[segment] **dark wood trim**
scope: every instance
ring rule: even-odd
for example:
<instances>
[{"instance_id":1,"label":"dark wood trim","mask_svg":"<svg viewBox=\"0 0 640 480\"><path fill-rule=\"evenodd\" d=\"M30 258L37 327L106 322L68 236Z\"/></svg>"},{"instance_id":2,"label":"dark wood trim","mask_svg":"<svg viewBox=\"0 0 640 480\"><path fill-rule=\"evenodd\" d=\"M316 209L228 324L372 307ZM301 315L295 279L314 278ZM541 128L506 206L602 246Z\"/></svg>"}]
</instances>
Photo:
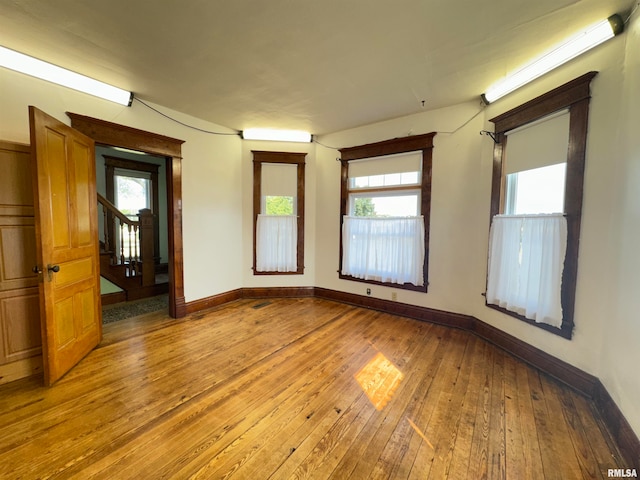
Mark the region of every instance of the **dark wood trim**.
<instances>
[{"instance_id":1,"label":"dark wood trim","mask_svg":"<svg viewBox=\"0 0 640 480\"><path fill-rule=\"evenodd\" d=\"M396 138L388 140L367 144L339 149L341 153L341 161L347 161L408 152L429 149L433 148L433 139L437 132L432 132L425 134Z\"/></svg>"},{"instance_id":2,"label":"dark wood trim","mask_svg":"<svg viewBox=\"0 0 640 480\"><path fill-rule=\"evenodd\" d=\"M72 127L84 133L99 143L110 146L117 146L156 155L182 158L181 155L181 146L185 141L146 131L71 112L66 112L67 116L71 119ZM98 135L101 140L97 140Z\"/></svg>"},{"instance_id":3,"label":"dark wood trim","mask_svg":"<svg viewBox=\"0 0 640 480\"><path fill-rule=\"evenodd\" d=\"M434 309L366 296L317 287L313 290L316 297L361 307L368 308L392 314L443 325L458 328L465 330L472 330L472 325L473 317L465 315L452 313Z\"/></svg>"},{"instance_id":4,"label":"dark wood trim","mask_svg":"<svg viewBox=\"0 0 640 480\"><path fill-rule=\"evenodd\" d=\"M561 300L563 315L561 327L557 328L532 321L516 313L487 303L487 306L532 325L568 339L572 337L574 326L574 314L577 277L585 162L590 94L590 83L598 72L589 72L534 99L491 119L495 126L495 130L498 141L494 146L490 222L493 216L504 211L505 176L504 172L508 142L505 132L529 123L558 111L568 108L570 117L565 188L565 212L568 228L567 247L561 287Z\"/></svg>"},{"instance_id":5,"label":"dark wood trim","mask_svg":"<svg viewBox=\"0 0 640 480\"><path fill-rule=\"evenodd\" d=\"M597 381L594 399L596 409L603 419L608 431L613 437L622 455L627 463L624 467L634 468L640 468L640 440L606 389L598 379Z\"/></svg>"},{"instance_id":6,"label":"dark wood trim","mask_svg":"<svg viewBox=\"0 0 640 480\"><path fill-rule=\"evenodd\" d=\"M140 151L154 155L166 157L167 183L168 237L169 259L169 314L175 318L180 318L186 315L184 287L184 270L182 228L182 194L181 183L182 161L181 147L184 141L78 114L66 112L70 119L72 128L78 130L93 139L96 143L108 146L116 146Z\"/></svg>"},{"instance_id":7,"label":"dark wood trim","mask_svg":"<svg viewBox=\"0 0 640 480\"><path fill-rule=\"evenodd\" d=\"M253 265L252 269L254 275L300 275L304 273L304 243L305 237L304 233L305 217L305 163L306 153L290 152L256 151L252 150L253 158ZM262 163L289 164L297 166L296 206L297 214L297 259L296 257L297 268L295 272L261 272L257 270L257 252L256 248L257 242L257 220L261 210L262 187L261 182Z\"/></svg>"},{"instance_id":8,"label":"dark wood trim","mask_svg":"<svg viewBox=\"0 0 640 480\"><path fill-rule=\"evenodd\" d=\"M399 284L397 283L385 282L374 280L357 278L350 275L346 275L341 273L342 266L341 262L342 258L341 254L340 261L340 268L338 271L338 278L345 280L353 281L366 284L382 286L387 287L413 291L425 293L427 289L426 279L425 281L425 285L421 286L417 286L410 283ZM342 253L342 243L340 246L340 250Z\"/></svg>"},{"instance_id":9,"label":"dark wood trim","mask_svg":"<svg viewBox=\"0 0 640 480\"><path fill-rule=\"evenodd\" d=\"M318 287L283 287L267 288L244 288L187 303L187 313L193 313L233 301L248 298L303 297L315 297L383 312L438 324L467 331L513 355L535 368L551 376L585 396L593 400L594 406L600 413L607 428L617 443L628 465L633 466L640 462L640 441L619 409L598 378L551 355L503 331L472 316L401 303Z\"/></svg>"},{"instance_id":10,"label":"dark wood trim","mask_svg":"<svg viewBox=\"0 0 640 480\"><path fill-rule=\"evenodd\" d=\"M184 305L185 313L190 314L196 313L200 311L215 307L238 300L243 298L242 288L197 300L189 302Z\"/></svg>"},{"instance_id":11,"label":"dark wood trim","mask_svg":"<svg viewBox=\"0 0 640 480\"><path fill-rule=\"evenodd\" d=\"M269 163L279 163L300 165L305 163L306 153L294 152L261 151L256 150L252 150L254 162Z\"/></svg>"},{"instance_id":12,"label":"dark wood trim","mask_svg":"<svg viewBox=\"0 0 640 480\"><path fill-rule=\"evenodd\" d=\"M513 129L536 120L556 111L564 109L576 102L590 98L590 82L599 72L591 71L525 103L489 120L495 125L495 133L502 133Z\"/></svg>"},{"instance_id":13,"label":"dark wood trim","mask_svg":"<svg viewBox=\"0 0 640 480\"><path fill-rule=\"evenodd\" d=\"M242 298L302 298L315 296L315 287L250 287L242 289Z\"/></svg>"},{"instance_id":14,"label":"dark wood trim","mask_svg":"<svg viewBox=\"0 0 640 480\"><path fill-rule=\"evenodd\" d=\"M108 305L119 303L127 301L127 296L125 291L116 292L105 294L101 294L101 302L103 306Z\"/></svg>"},{"instance_id":15,"label":"dark wood trim","mask_svg":"<svg viewBox=\"0 0 640 480\"><path fill-rule=\"evenodd\" d=\"M505 159L505 149L508 139L502 132L495 135L499 143L494 143L492 170L492 175L490 213L490 223L495 215L499 214L504 208L504 196L503 194L505 186L505 176L504 171Z\"/></svg>"},{"instance_id":16,"label":"dark wood trim","mask_svg":"<svg viewBox=\"0 0 640 480\"><path fill-rule=\"evenodd\" d=\"M426 293L428 288L429 243L430 225L432 170L433 142L436 132L382 141L374 143L340 149L341 155L341 167L340 231L339 262L338 277L342 279ZM348 173L349 161L388 155L412 152L415 151L422 151L422 176L419 188L421 192L421 214L424 218L425 230L424 234L425 240L425 252L423 268L424 285L420 286L406 283L401 285L394 283L360 279L349 275L342 274L343 241L342 234L343 218L347 215L349 191L348 182Z\"/></svg>"}]
</instances>

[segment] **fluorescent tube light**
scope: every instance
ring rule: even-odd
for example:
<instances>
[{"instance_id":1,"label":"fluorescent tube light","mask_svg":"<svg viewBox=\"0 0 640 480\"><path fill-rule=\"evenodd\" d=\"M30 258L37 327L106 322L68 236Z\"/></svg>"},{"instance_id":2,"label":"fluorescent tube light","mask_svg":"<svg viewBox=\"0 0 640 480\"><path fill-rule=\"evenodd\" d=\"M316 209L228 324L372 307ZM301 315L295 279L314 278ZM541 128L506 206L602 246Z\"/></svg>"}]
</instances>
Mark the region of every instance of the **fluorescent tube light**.
<instances>
[{"instance_id":1,"label":"fluorescent tube light","mask_svg":"<svg viewBox=\"0 0 640 480\"><path fill-rule=\"evenodd\" d=\"M90 78L85 76L0 46L0 66L13 70L63 86L73 89L123 105L130 106L133 99L133 93Z\"/></svg>"},{"instance_id":2,"label":"fluorescent tube light","mask_svg":"<svg viewBox=\"0 0 640 480\"><path fill-rule=\"evenodd\" d=\"M592 26L567 40L567 41L518 71L492 86L482 95L482 100L488 104L524 85L585 52L622 32L624 28L624 23L621 17L616 14L607 19Z\"/></svg>"},{"instance_id":3,"label":"fluorescent tube light","mask_svg":"<svg viewBox=\"0 0 640 480\"><path fill-rule=\"evenodd\" d=\"M266 140L273 141L296 142L301 142L306 143L311 142L313 136L308 132L293 130L282 130L258 128L244 129L241 133L242 138L246 140Z\"/></svg>"}]
</instances>

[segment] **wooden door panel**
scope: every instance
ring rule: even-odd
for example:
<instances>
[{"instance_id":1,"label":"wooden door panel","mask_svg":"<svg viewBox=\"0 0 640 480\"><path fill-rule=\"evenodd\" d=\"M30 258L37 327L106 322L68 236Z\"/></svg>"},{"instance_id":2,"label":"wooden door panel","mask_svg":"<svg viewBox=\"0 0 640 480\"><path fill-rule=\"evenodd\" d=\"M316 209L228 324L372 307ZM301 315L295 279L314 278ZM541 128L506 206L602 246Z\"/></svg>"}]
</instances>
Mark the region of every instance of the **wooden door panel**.
<instances>
[{"instance_id":1,"label":"wooden door panel","mask_svg":"<svg viewBox=\"0 0 640 480\"><path fill-rule=\"evenodd\" d=\"M96 205L95 180L95 160L94 155L87 146L75 141L72 144L70 185L75 199L74 208L72 211L71 220L73 223L71 231L75 233L72 243L74 247L87 246L92 247L95 240L95 236L91 226L96 222L91 215L91 204ZM90 162L92 158L93 163ZM91 174L93 171L93 178Z\"/></svg>"},{"instance_id":2,"label":"wooden door panel","mask_svg":"<svg viewBox=\"0 0 640 480\"><path fill-rule=\"evenodd\" d=\"M30 106L32 153L32 167L35 175L34 196L36 203L36 232L38 251L38 263L43 271L40 287L42 316L43 360L46 385L55 382L96 346L101 339L102 325L99 289L97 214L97 199L95 187L94 141L35 108Z\"/></svg>"},{"instance_id":3,"label":"wooden door panel","mask_svg":"<svg viewBox=\"0 0 640 480\"><path fill-rule=\"evenodd\" d=\"M16 361L39 354L41 350L39 303L39 297L38 290L34 287L25 289L18 289L0 293L0 327L2 331L1 336L4 340L0 346L0 364Z\"/></svg>"},{"instance_id":4,"label":"wooden door panel","mask_svg":"<svg viewBox=\"0 0 640 480\"><path fill-rule=\"evenodd\" d=\"M37 264L32 181L30 162L31 152L30 146L10 142L0 141L0 385L42 371L40 355L41 351L40 316L38 284L38 275L32 272L32 267Z\"/></svg>"},{"instance_id":5,"label":"wooden door panel","mask_svg":"<svg viewBox=\"0 0 640 480\"><path fill-rule=\"evenodd\" d=\"M33 273L32 269L36 262L35 228L33 224L33 218L0 217L0 291L37 285L37 275Z\"/></svg>"},{"instance_id":6,"label":"wooden door panel","mask_svg":"<svg viewBox=\"0 0 640 480\"><path fill-rule=\"evenodd\" d=\"M28 160L30 155L30 151L29 146L0 141L0 170L2 174L0 181L0 216L33 216L34 212L33 205L33 196L31 180L31 173Z\"/></svg>"}]
</instances>

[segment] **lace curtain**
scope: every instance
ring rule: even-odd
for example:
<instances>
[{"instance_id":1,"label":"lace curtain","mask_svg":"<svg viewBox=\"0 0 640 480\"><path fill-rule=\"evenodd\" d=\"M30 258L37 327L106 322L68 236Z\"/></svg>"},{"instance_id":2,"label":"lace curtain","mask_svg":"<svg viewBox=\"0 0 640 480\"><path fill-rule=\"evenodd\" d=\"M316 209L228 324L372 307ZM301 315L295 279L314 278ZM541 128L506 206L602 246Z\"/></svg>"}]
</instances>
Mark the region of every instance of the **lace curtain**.
<instances>
[{"instance_id":1,"label":"lace curtain","mask_svg":"<svg viewBox=\"0 0 640 480\"><path fill-rule=\"evenodd\" d=\"M297 272L297 217L293 215L268 215L260 214L257 219L256 236L256 269L260 272Z\"/></svg>"},{"instance_id":2,"label":"lace curtain","mask_svg":"<svg viewBox=\"0 0 640 480\"><path fill-rule=\"evenodd\" d=\"M382 218L345 216L343 223L343 245L342 274L362 279L401 284L411 283L417 286L424 285L423 265L425 252L424 247L424 220L423 216L413 217L404 217Z\"/></svg>"},{"instance_id":3,"label":"lace curtain","mask_svg":"<svg viewBox=\"0 0 640 480\"><path fill-rule=\"evenodd\" d=\"M561 213L548 215L496 215L493 220L490 233L488 280L486 297L488 303L497 305L535 321L549 324L559 328L562 323L562 310L560 297L562 276L567 242L567 226L566 219Z\"/></svg>"}]
</instances>

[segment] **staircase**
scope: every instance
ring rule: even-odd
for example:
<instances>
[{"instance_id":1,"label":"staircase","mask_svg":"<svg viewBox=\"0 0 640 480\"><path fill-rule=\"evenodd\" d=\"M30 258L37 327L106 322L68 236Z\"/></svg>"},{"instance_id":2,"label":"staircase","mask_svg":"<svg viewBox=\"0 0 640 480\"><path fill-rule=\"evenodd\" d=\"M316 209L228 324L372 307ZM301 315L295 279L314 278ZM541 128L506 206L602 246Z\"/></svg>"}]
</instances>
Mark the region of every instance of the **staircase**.
<instances>
[{"instance_id":1,"label":"staircase","mask_svg":"<svg viewBox=\"0 0 640 480\"><path fill-rule=\"evenodd\" d=\"M156 261L154 257L154 217L150 209L140 210L137 216L137 220L133 220L123 213L112 203L98 193L98 202L100 237L100 274L105 278L122 289L124 293L124 301L134 300L166 293L168 289L168 282L156 283Z\"/></svg>"}]
</instances>

